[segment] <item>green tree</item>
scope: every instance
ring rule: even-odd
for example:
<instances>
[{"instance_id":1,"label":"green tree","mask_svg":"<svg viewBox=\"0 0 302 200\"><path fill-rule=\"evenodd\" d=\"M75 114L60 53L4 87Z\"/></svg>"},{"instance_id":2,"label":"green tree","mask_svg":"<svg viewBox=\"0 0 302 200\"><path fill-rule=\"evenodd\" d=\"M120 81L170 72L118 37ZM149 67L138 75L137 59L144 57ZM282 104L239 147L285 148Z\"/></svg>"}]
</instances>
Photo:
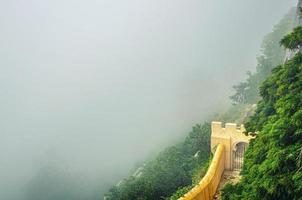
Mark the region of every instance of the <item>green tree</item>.
<instances>
[{"instance_id":1,"label":"green tree","mask_svg":"<svg viewBox=\"0 0 302 200\"><path fill-rule=\"evenodd\" d=\"M299 51L295 56L284 64L277 67L273 70L271 75L264 81L260 88L260 92L262 99L258 104L256 112L246 124L247 131L258 132L256 139L252 140L245 156L245 161L242 172L242 177L241 182L233 186L229 185L223 190L223 199L228 200L247 200L251 199L256 200L302 200L302 181L301 158L302 136L302 55ZM302 27L296 27L292 33L286 36L281 40L281 44L286 48L293 50L298 50L301 46Z\"/></svg>"},{"instance_id":2,"label":"green tree","mask_svg":"<svg viewBox=\"0 0 302 200\"><path fill-rule=\"evenodd\" d=\"M235 94L230 97L234 104L247 103L251 104L255 103L260 100L259 92L258 87L261 82L267 77L271 74L271 70L276 66L283 63L285 58L285 49L279 46L279 42L286 34L290 32L293 27L294 20L295 16L295 9L292 9L274 28L272 32L265 36L261 48L261 55L257 59L257 65L255 73L248 72L246 81L240 83L234 86Z\"/></svg>"},{"instance_id":3,"label":"green tree","mask_svg":"<svg viewBox=\"0 0 302 200\"><path fill-rule=\"evenodd\" d=\"M165 149L153 160L146 163L140 177L130 177L123 183L118 186L113 186L106 196L112 200L130 200L128 199L154 200L165 199L171 195L180 188L191 188L197 170L199 170L202 166L206 165L210 154L210 123L204 123L204 125L195 125L192 130L186 138L184 142L178 144Z\"/></svg>"}]
</instances>

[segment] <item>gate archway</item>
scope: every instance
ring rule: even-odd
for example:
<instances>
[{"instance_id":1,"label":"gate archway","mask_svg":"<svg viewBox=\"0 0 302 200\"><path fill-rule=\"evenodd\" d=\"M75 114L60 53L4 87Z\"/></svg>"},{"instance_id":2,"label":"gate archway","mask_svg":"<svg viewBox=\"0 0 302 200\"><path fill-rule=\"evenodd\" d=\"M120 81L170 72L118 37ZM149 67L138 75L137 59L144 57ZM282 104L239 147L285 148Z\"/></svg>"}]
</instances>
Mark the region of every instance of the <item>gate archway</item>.
<instances>
[{"instance_id":1,"label":"gate archway","mask_svg":"<svg viewBox=\"0 0 302 200\"><path fill-rule=\"evenodd\" d=\"M225 147L225 169L228 170L233 170L235 167L235 170L240 170L242 166L243 161L243 157L245 150L247 147L249 142L253 137L254 136L244 134L245 130L243 125L242 124L239 128L236 123L226 123L224 128L223 126L222 128L222 123L220 122L212 122L211 127L212 131L211 136L211 148L213 151L218 144L223 144Z\"/></svg>"},{"instance_id":2,"label":"gate archway","mask_svg":"<svg viewBox=\"0 0 302 200\"><path fill-rule=\"evenodd\" d=\"M232 166L233 170L235 170L240 171L243 165L244 154L248 146L248 143L244 142L238 142L235 146L233 151Z\"/></svg>"}]
</instances>

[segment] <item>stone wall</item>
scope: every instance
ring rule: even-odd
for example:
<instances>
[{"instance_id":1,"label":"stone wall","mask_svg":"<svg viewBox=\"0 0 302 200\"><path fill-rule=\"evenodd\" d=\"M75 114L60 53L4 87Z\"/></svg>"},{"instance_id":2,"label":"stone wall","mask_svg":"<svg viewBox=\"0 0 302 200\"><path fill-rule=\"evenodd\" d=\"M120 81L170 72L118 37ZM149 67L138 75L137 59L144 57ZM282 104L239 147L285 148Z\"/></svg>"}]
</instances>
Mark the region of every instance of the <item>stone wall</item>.
<instances>
[{"instance_id":1,"label":"stone wall","mask_svg":"<svg viewBox=\"0 0 302 200\"><path fill-rule=\"evenodd\" d=\"M226 123L224 128L221 122L212 122L211 127L211 148L214 155L213 159L207 172L203 179L190 191L178 200L212 200L214 196L220 181L222 175L225 170L233 170L232 161L233 153L236 149L235 148L238 143L245 143L248 145L250 139L254 137L250 136L247 136L244 134L245 130L243 124L239 127L234 123Z\"/></svg>"},{"instance_id":2,"label":"stone wall","mask_svg":"<svg viewBox=\"0 0 302 200\"><path fill-rule=\"evenodd\" d=\"M214 156L210 166L206 174L202 180L190 191L181 198L178 200L212 200L214 196L220 181L222 175L224 171L224 165L225 149L223 144L219 144L216 148Z\"/></svg>"},{"instance_id":3,"label":"stone wall","mask_svg":"<svg viewBox=\"0 0 302 200\"><path fill-rule=\"evenodd\" d=\"M225 128L223 127L221 122L212 122L211 127L212 132L211 133L211 149L215 149L215 147L219 144L223 144L225 148L225 169L227 170L231 170L233 169L232 164L233 157L233 153L235 150L236 145L240 142L242 142L248 144L250 139L253 137L251 136L247 136L244 134L245 130L244 126L242 125L238 127L237 124L233 123L227 123L225 124Z\"/></svg>"}]
</instances>

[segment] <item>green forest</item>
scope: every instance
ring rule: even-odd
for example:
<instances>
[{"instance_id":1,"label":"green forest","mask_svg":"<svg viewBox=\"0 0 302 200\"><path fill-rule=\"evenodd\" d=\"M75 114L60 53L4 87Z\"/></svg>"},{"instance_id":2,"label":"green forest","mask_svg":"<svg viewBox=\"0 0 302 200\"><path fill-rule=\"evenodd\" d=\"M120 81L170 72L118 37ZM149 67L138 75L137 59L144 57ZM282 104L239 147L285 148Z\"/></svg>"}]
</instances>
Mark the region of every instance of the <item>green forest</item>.
<instances>
[{"instance_id":1,"label":"green forest","mask_svg":"<svg viewBox=\"0 0 302 200\"><path fill-rule=\"evenodd\" d=\"M255 72L247 72L247 79L234 86L235 93L230 97L233 104L226 112L218 114L209 120L219 120L223 122L231 122L244 123L248 132L258 133L256 138L252 140L249 148L245 156L245 161L242 172L242 180L236 185L227 185L223 190L222 198L226 200L237 199L265 199L269 200L284 199L302 199L302 114L301 110L302 102L302 54L298 53L292 58L285 62L286 51L298 52L302 44L302 27L297 27L293 31L296 9L292 9L274 28L272 32L265 36L260 50L260 54L257 58L257 64ZM211 160L210 145L210 124L206 122L195 126L183 142L167 148L154 159L145 163L139 172L125 179L110 189L104 198L110 200L127 200L131 199L144 200L176 200L192 188L204 175ZM252 108L257 103L257 110Z\"/></svg>"},{"instance_id":2,"label":"green forest","mask_svg":"<svg viewBox=\"0 0 302 200\"><path fill-rule=\"evenodd\" d=\"M137 199L143 200L152 199L165 199L173 194L177 189L182 188L178 193L182 194L189 190L191 185L193 185L201 179L205 173L210 153L210 123L205 123L202 125L196 125L193 127L191 132L187 137L184 142L168 148L159 154L156 159L153 160L146 163L140 175L136 176L131 176L118 186L112 187L107 195L107 199L118 199L122 200Z\"/></svg>"},{"instance_id":3,"label":"green forest","mask_svg":"<svg viewBox=\"0 0 302 200\"><path fill-rule=\"evenodd\" d=\"M144 0L97 1L55 0L0 1L0 25L1 29L0 72L0 128L0 200L207 200L302 200L302 0L169 0L164 1Z\"/></svg>"},{"instance_id":4,"label":"green forest","mask_svg":"<svg viewBox=\"0 0 302 200\"><path fill-rule=\"evenodd\" d=\"M302 53L299 51L302 44L302 27L297 27L291 33L284 37L281 41L282 46L291 51L297 52L294 57L286 61L285 63L274 68L272 74L260 85L260 94L262 98L259 102L256 112L245 124L248 132L258 132L256 139L251 142L250 146L245 155L245 162L242 172L242 180L236 185L228 185L224 190L224 199L228 200L239 199L262 199L266 200L279 199L302 199L302 100Z\"/></svg>"}]
</instances>

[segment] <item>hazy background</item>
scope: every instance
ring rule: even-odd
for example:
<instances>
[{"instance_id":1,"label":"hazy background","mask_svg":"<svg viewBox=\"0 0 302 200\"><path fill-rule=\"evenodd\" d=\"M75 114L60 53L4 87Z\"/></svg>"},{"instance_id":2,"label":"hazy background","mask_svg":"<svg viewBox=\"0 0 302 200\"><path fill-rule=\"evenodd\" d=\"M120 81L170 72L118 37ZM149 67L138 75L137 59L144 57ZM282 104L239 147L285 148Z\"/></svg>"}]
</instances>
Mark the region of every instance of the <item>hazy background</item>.
<instances>
[{"instance_id":1,"label":"hazy background","mask_svg":"<svg viewBox=\"0 0 302 200\"><path fill-rule=\"evenodd\" d=\"M247 70L254 68L256 56L263 38L290 8L296 4L296 0L115 0L106 1L54 0L49 1L33 0L0 0L0 162L0 199L7 200L27 199L28 193L37 192L44 193L39 185L50 180L55 188L44 188L46 192L53 192L60 188L71 191L76 190L78 199L94 199L110 186L126 175L136 162L174 142L185 136L192 126L228 105L228 97L231 93L231 86L243 79Z\"/></svg>"}]
</instances>

